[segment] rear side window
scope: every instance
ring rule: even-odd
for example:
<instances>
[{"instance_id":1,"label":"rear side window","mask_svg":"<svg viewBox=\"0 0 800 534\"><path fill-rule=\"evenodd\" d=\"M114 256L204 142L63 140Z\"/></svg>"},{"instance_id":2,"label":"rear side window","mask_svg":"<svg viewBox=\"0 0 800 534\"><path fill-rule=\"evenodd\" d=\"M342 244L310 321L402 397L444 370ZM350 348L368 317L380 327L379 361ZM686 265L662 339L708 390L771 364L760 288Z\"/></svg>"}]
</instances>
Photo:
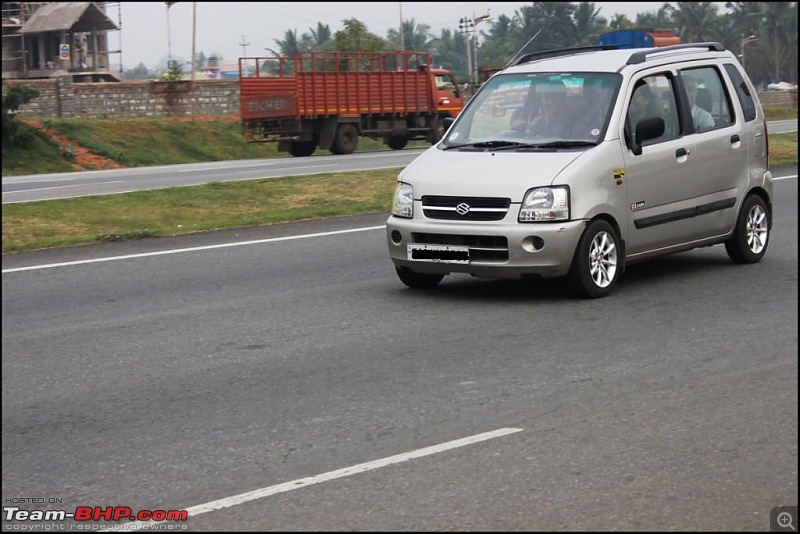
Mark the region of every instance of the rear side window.
<instances>
[{"instance_id":1,"label":"rear side window","mask_svg":"<svg viewBox=\"0 0 800 534\"><path fill-rule=\"evenodd\" d=\"M681 75L688 99L692 120L694 124L695 131L700 132L707 131L728 126L734 122L734 118L730 102L730 97L721 78L721 73L714 67L702 67L682 70Z\"/></svg>"},{"instance_id":2,"label":"rear side window","mask_svg":"<svg viewBox=\"0 0 800 534\"><path fill-rule=\"evenodd\" d=\"M755 120L756 116L756 108L755 103L748 86L738 69L733 65L725 63L724 67L730 78L735 88L735 91L743 109L745 121L748 122Z\"/></svg>"}]
</instances>

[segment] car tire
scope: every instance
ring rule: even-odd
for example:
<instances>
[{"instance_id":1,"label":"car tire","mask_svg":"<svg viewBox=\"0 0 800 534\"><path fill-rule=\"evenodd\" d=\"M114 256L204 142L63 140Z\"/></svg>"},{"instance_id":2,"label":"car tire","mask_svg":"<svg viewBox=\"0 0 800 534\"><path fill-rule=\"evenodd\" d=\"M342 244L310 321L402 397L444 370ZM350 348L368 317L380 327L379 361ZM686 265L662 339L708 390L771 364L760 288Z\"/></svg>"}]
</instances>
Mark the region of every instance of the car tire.
<instances>
[{"instance_id":1,"label":"car tire","mask_svg":"<svg viewBox=\"0 0 800 534\"><path fill-rule=\"evenodd\" d=\"M752 194L746 198L738 217L732 236L725 243L725 247L729 256L734 262L742 264L757 263L764 255L768 246L770 231L770 215L765 201L758 194Z\"/></svg>"},{"instance_id":2,"label":"car tire","mask_svg":"<svg viewBox=\"0 0 800 534\"><path fill-rule=\"evenodd\" d=\"M430 289L438 285L445 275L425 274L416 272L404 267L397 267L396 271L399 278L405 285L413 289Z\"/></svg>"},{"instance_id":3,"label":"car tire","mask_svg":"<svg viewBox=\"0 0 800 534\"><path fill-rule=\"evenodd\" d=\"M622 271L623 257L618 236L611 224L603 220L595 220L589 224L583 233L578 243L568 277L571 289L576 296L587 298L600 298L609 294L616 284Z\"/></svg>"}]
</instances>

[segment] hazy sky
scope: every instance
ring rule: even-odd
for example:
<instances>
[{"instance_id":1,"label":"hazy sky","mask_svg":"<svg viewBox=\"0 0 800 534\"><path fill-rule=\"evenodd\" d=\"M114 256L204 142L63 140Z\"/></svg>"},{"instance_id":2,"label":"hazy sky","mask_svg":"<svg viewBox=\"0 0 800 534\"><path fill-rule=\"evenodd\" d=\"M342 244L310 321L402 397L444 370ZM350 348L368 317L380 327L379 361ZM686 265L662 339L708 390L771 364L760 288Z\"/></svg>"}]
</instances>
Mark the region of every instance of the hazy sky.
<instances>
[{"instance_id":1,"label":"hazy sky","mask_svg":"<svg viewBox=\"0 0 800 534\"><path fill-rule=\"evenodd\" d=\"M217 53L227 60L234 60L240 56L270 55L264 48L277 49L275 39L282 40L287 30L298 30L298 37L321 22L329 25L333 33L342 28L342 19L355 18L365 23L371 32L384 38L389 28L399 28L401 18L429 25L433 34L438 35L444 27L457 32L460 17L481 16L489 9L491 16L506 15L511 18L517 9L532 2L237 2L196 2L196 52ZM111 5L107 14L116 24L121 20L122 31L109 33L109 48L113 50L121 48L123 68L128 69L142 63L153 69L171 52L173 57L190 61L192 44L193 2L177 2L167 11L165 2L121 2L118 7ZM656 12L664 2L595 2L602 16L609 19L616 13L626 14L632 21L638 12ZM112 56L111 63L118 66L119 56ZM487 24L477 29L489 29Z\"/></svg>"}]
</instances>

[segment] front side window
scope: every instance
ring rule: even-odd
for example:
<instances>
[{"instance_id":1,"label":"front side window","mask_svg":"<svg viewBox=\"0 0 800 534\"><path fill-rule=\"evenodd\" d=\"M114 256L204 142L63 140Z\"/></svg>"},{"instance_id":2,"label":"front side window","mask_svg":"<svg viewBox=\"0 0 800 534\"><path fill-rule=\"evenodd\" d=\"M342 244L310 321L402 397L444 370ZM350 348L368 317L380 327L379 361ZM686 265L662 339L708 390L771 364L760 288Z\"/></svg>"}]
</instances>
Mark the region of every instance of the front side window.
<instances>
[{"instance_id":1,"label":"front side window","mask_svg":"<svg viewBox=\"0 0 800 534\"><path fill-rule=\"evenodd\" d=\"M680 137L681 131L675 92L675 86L671 75L664 73L647 76L635 81L632 96L628 106L625 124L625 137L629 144L631 140L635 140L636 144L644 146ZM638 125L642 120L660 117L664 122L664 130L661 136L649 140L636 139Z\"/></svg>"},{"instance_id":2,"label":"front side window","mask_svg":"<svg viewBox=\"0 0 800 534\"><path fill-rule=\"evenodd\" d=\"M612 106L619 89L621 77L613 73L533 73L529 74L502 74L492 77L471 100L449 131L443 146L449 148L466 144L515 142L536 145L558 142L590 145L598 143L606 129Z\"/></svg>"},{"instance_id":3,"label":"front side window","mask_svg":"<svg viewBox=\"0 0 800 534\"><path fill-rule=\"evenodd\" d=\"M446 90L452 92L454 96L458 96L459 92L456 84L451 76L447 75L437 74L435 76L435 80L436 86L438 90Z\"/></svg>"}]
</instances>

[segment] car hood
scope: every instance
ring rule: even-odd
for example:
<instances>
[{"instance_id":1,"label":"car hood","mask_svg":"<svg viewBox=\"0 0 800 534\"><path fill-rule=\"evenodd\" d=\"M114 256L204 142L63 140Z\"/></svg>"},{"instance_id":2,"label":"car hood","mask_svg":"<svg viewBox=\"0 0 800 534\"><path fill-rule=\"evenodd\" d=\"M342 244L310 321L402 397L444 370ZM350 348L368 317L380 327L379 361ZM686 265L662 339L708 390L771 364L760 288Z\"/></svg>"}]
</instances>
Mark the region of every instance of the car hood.
<instances>
[{"instance_id":1,"label":"car hood","mask_svg":"<svg viewBox=\"0 0 800 534\"><path fill-rule=\"evenodd\" d=\"M426 195L489 197L508 197L513 202L521 202L526 191L533 187L551 185L561 172L583 155L585 151L539 152L507 150L476 152L453 150L442 150L432 147L420 155L400 173L398 180L411 184L414 188L414 197L418 199Z\"/></svg>"}]
</instances>

